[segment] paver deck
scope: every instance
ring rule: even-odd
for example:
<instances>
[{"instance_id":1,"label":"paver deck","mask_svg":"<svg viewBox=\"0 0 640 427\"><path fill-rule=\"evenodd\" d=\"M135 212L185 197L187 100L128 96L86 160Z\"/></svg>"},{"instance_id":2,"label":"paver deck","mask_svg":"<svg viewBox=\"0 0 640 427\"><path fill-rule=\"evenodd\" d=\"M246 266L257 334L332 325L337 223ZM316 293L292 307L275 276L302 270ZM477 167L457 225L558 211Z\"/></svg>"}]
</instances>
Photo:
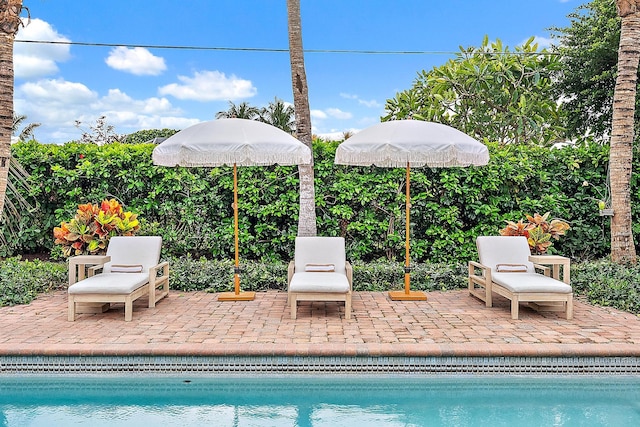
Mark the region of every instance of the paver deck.
<instances>
[{"instance_id":1,"label":"paver deck","mask_svg":"<svg viewBox=\"0 0 640 427\"><path fill-rule=\"evenodd\" d=\"M259 355L270 356L492 356L640 356L640 317L614 309L593 306L579 300L575 301L574 319L566 320L563 313L540 313L523 306L518 320L511 320L508 301L496 295L493 308L486 308L482 302L468 295L466 290L428 293L428 301L393 302L382 292L354 292L352 318L344 320L344 304L331 302L299 302L298 318L291 321L286 293L277 291L259 292L253 302L219 302L215 293L173 291L154 308L147 308L143 299L134 304L133 322L124 322L124 307L115 305L106 314L80 314L75 322L67 322L67 298L65 290L41 296L29 305L0 308L0 356L18 355L115 356L146 355L185 356Z\"/></svg>"}]
</instances>

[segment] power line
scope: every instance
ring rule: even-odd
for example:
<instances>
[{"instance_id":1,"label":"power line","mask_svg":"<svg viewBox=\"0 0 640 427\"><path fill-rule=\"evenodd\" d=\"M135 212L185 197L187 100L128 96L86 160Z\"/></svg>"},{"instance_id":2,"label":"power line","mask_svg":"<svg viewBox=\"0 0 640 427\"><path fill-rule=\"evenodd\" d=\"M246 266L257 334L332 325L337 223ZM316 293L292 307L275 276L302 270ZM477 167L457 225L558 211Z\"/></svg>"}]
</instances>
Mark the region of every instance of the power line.
<instances>
[{"instance_id":1,"label":"power line","mask_svg":"<svg viewBox=\"0 0 640 427\"><path fill-rule=\"evenodd\" d=\"M288 53L290 49L276 48L251 48L229 47L190 46L168 45L155 45L111 43L85 42L57 41L35 40L15 40L16 43L48 44L59 45L68 45L98 47L117 47L157 49L190 50L221 51L256 52L279 53ZM345 50L323 49L305 49L304 53L326 53L349 54L401 55L452 55L462 53L491 54L494 55L558 55L558 53L552 52L476 52L450 51L394 51L372 50Z\"/></svg>"}]
</instances>

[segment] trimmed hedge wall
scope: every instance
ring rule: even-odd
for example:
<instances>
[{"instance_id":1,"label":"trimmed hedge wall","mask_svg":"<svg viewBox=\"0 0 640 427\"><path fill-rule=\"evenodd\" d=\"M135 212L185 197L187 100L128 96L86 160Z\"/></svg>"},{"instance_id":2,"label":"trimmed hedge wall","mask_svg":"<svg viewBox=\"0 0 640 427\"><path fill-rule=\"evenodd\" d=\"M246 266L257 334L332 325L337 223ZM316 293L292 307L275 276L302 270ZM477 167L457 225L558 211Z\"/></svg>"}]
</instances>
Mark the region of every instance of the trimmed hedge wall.
<instances>
[{"instance_id":1,"label":"trimmed hedge wall","mask_svg":"<svg viewBox=\"0 0 640 427\"><path fill-rule=\"evenodd\" d=\"M491 161L486 167L441 169L413 169L411 177L412 207L412 260L417 263L463 261L476 257L474 240L477 235L496 235L506 220L518 220L528 213L551 211L552 215L569 221L573 229L554 245L553 251L578 259L601 258L609 253L609 219L598 215L597 201L605 191L608 146L590 145L552 149L522 146L501 148L490 145ZM72 217L79 203L95 202L114 196L143 219L143 234L158 234L164 238L163 257L203 257L221 260L231 259L233 254L232 171L230 167L204 168L170 168L153 166L150 155L155 145L116 143L100 147L90 144L70 143L60 146L29 142L12 145L13 154L31 175L32 193L26 196L38 207L31 215L24 218L19 238L3 248L0 256L50 251L53 245L52 228ZM405 170L399 169L335 166L333 160L337 143L316 141L314 146L318 234L346 237L348 256L351 261L401 261L404 256L404 198ZM240 247L241 259L267 262L291 260L297 230L298 186L297 167L274 167L239 168ZM638 200L638 174L633 174L632 200ZM639 207L633 204L634 234L638 232Z\"/></svg>"}]
</instances>

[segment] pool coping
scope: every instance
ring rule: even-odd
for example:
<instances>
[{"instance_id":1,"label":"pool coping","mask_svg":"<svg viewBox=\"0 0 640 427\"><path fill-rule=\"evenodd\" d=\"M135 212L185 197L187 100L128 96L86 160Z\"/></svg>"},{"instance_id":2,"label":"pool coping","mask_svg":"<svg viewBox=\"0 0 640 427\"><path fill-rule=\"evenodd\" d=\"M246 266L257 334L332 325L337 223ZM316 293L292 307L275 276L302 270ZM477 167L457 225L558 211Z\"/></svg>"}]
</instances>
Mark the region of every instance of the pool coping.
<instances>
[{"instance_id":1,"label":"pool coping","mask_svg":"<svg viewBox=\"0 0 640 427\"><path fill-rule=\"evenodd\" d=\"M177 343L161 344L130 345L124 344L74 344L12 345L0 344L0 356L163 356L291 356L332 356L415 357L598 357L640 357L640 344L617 343L617 345L588 343L574 344L551 343L507 344L480 345L476 343L391 343L351 344L333 343L313 344L236 343L209 345L186 343L178 344Z\"/></svg>"}]
</instances>

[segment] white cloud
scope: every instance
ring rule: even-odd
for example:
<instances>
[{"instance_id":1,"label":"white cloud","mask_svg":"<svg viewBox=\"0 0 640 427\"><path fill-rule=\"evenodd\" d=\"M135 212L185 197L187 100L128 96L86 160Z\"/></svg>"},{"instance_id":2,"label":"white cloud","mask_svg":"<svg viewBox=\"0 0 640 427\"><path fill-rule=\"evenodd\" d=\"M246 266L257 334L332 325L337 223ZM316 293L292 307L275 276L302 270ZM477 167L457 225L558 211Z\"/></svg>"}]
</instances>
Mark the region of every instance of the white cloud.
<instances>
[{"instance_id":1,"label":"white cloud","mask_svg":"<svg viewBox=\"0 0 640 427\"><path fill-rule=\"evenodd\" d=\"M369 108L381 108L382 106L379 102L375 100L370 100L368 101L360 99L359 98L358 103L365 106Z\"/></svg>"},{"instance_id":2,"label":"white cloud","mask_svg":"<svg viewBox=\"0 0 640 427\"><path fill-rule=\"evenodd\" d=\"M82 121L83 129L93 125L98 117L105 115L109 124L114 126L117 133L129 133L143 129L164 128L181 129L202 121L195 118L182 117L183 113L180 109L173 106L169 100L163 97L154 97L143 99L136 99L119 89L110 89L106 95L102 96L81 83L66 81L62 79L45 79L34 82L27 82L15 88L15 109L27 115L29 121L43 123L36 131L38 140L45 143L64 142L80 138L82 132L74 126L76 120Z\"/></svg>"},{"instance_id":3,"label":"white cloud","mask_svg":"<svg viewBox=\"0 0 640 427\"><path fill-rule=\"evenodd\" d=\"M14 44L14 74L16 78L26 79L54 74L58 72L58 67L56 63L65 61L70 58L70 46L63 44L23 43L18 42ZM46 41L69 42L69 39L57 33L53 27L48 23L39 19L33 19L23 28L21 28L16 36L16 40L29 40Z\"/></svg>"},{"instance_id":4,"label":"white cloud","mask_svg":"<svg viewBox=\"0 0 640 427\"><path fill-rule=\"evenodd\" d=\"M153 55L148 49L140 47L130 48L119 46L111 50L108 57L105 60L106 64L112 68L136 75L158 75L167 69L164 58Z\"/></svg>"},{"instance_id":5,"label":"white cloud","mask_svg":"<svg viewBox=\"0 0 640 427\"><path fill-rule=\"evenodd\" d=\"M326 119L328 116L324 111L320 110L311 110L310 113L311 117L316 119L321 120Z\"/></svg>"},{"instance_id":6,"label":"white cloud","mask_svg":"<svg viewBox=\"0 0 640 427\"><path fill-rule=\"evenodd\" d=\"M353 94L343 93L339 93L340 97L347 99L358 99L358 96Z\"/></svg>"},{"instance_id":7,"label":"white cloud","mask_svg":"<svg viewBox=\"0 0 640 427\"><path fill-rule=\"evenodd\" d=\"M334 118L346 120L344 119L350 119L353 117L352 113L346 112L343 111L337 108L328 108L326 111L327 115Z\"/></svg>"},{"instance_id":8,"label":"white cloud","mask_svg":"<svg viewBox=\"0 0 640 427\"><path fill-rule=\"evenodd\" d=\"M339 93L340 97L347 99L353 100L357 100L360 105L363 105L369 108L379 108L382 106L378 101L374 100L365 100L361 99L358 95L345 93Z\"/></svg>"},{"instance_id":9,"label":"white cloud","mask_svg":"<svg viewBox=\"0 0 640 427\"><path fill-rule=\"evenodd\" d=\"M241 79L234 75L227 77L225 74L218 71L205 71L201 72L195 72L193 77L181 76L177 76L181 83L173 83L159 88L160 95L170 95L183 100L207 101L226 100L233 101L239 99L251 97L255 95L257 91L250 80Z\"/></svg>"}]
</instances>

